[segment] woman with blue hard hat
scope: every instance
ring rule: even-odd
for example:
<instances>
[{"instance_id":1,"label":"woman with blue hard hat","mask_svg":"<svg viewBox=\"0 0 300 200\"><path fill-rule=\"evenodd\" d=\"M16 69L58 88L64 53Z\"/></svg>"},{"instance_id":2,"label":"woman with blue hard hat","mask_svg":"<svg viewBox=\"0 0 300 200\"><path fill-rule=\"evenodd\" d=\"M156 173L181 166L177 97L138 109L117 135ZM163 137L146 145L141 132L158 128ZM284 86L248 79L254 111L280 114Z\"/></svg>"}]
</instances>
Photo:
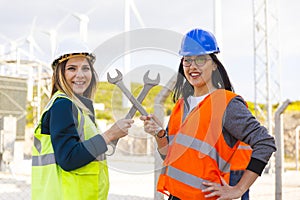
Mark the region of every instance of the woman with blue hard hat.
<instances>
[{"instance_id":1,"label":"woman with blue hard hat","mask_svg":"<svg viewBox=\"0 0 300 200\"><path fill-rule=\"evenodd\" d=\"M176 104L173 109L166 130L158 126L157 118L152 115L140 117L144 122L144 130L154 136L158 146L158 150L164 160L163 168L157 184L157 190L169 196L169 199L233 199L241 197L261 174L276 148L274 139L249 111L246 103L241 96L235 94L226 70L216 55L220 50L212 33L202 29L193 29L183 37L179 53L182 57L178 70L177 81L174 88L173 99ZM251 157L246 170L240 181L234 186L229 186L230 166L232 157L241 142L249 144L253 150Z\"/></svg>"},{"instance_id":2,"label":"woman with blue hard hat","mask_svg":"<svg viewBox=\"0 0 300 200\"><path fill-rule=\"evenodd\" d=\"M33 200L107 200L109 185L108 171L105 153L107 150L107 144L128 134L128 130L134 121L130 119L120 119L102 134L98 129L95 120L93 102L92 100L96 89L97 79L97 75L93 66L95 57L85 43L76 39L66 39L60 43L56 51L56 55L52 63L53 74L51 98L44 110L34 133L34 142L32 154L32 181L31 188Z\"/></svg>"}]
</instances>

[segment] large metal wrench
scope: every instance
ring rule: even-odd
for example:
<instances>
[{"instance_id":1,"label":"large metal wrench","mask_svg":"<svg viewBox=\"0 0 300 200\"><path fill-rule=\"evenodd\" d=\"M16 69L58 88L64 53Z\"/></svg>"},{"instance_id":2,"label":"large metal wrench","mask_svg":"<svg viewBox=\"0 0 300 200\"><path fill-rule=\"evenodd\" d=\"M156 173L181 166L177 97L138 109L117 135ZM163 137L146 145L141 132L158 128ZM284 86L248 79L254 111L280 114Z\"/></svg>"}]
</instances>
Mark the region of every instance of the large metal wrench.
<instances>
[{"instance_id":1,"label":"large metal wrench","mask_svg":"<svg viewBox=\"0 0 300 200\"><path fill-rule=\"evenodd\" d=\"M148 114L141 104L137 100L126 87L123 82L123 76L121 72L117 69L116 70L118 75L116 76L118 77L112 78L107 72L107 79L109 83L117 85L130 101L133 105L141 114L147 116L145 115L149 115Z\"/></svg>"},{"instance_id":2,"label":"large metal wrench","mask_svg":"<svg viewBox=\"0 0 300 200\"><path fill-rule=\"evenodd\" d=\"M115 84L120 88L123 93L127 96L132 103L133 105L128 113L125 118L130 119L134 116L136 111L137 111L137 107L140 107L142 111L139 111L147 115L147 113L143 107L141 105L141 103L145 98L151 89L155 86L159 84L160 80L160 75L158 74L156 78L157 79L150 79L149 76L149 70L146 72L143 78L144 84L144 86L142 90L139 94L136 100L131 93L129 91L124 84L122 80L123 77L121 72L120 71L116 69L117 73L117 77L113 78L107 72L107 78L109 83ZM118 139L113 141L110 144L112 148L111 152L106 155L110 155L114 154L117 143L118 143ZM133 102L138 102L137 106Z\"/></svg>"},{"instance_id":3,"label":"large metal wrench","mask_svg":"<svg viewBox=\"0 0 300 200\"><path fill-rule=\"evenodd\" d=\"M143 88L139 94L137 98L137 101L141 104L151 89L155 86L159 84L160 80L160 74L157 75L156 79L150 79L149 76L149 71L150 73L149 69L145 74L143 78L144 85ZM132 106L125 118L128 119L132 119L135 114L137 110L138 109L134 106Z\"/></svg>"}]
</instances>

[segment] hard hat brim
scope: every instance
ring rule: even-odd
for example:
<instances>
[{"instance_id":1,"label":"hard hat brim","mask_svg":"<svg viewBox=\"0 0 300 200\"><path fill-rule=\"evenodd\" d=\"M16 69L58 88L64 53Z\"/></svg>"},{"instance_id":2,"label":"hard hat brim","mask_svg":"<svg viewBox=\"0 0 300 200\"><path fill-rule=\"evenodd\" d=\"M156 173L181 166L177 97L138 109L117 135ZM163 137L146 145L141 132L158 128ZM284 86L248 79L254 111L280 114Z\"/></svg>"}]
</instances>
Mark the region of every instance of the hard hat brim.
<instances>
[{"instance_id":1,"label":"hard hat brim","mask_svg":"<svg viewBox=\"0 0 300 200\"><path fill-rule=\"evenodd\" d=\"M63 55L57 59L53 61L52 66L53 69L59 64L65 61L66 60L76 57L86 57L93 65L95 61L96 56L90 53L69 53L71 54L67 54Z\"/></svg>"}]
</instances>

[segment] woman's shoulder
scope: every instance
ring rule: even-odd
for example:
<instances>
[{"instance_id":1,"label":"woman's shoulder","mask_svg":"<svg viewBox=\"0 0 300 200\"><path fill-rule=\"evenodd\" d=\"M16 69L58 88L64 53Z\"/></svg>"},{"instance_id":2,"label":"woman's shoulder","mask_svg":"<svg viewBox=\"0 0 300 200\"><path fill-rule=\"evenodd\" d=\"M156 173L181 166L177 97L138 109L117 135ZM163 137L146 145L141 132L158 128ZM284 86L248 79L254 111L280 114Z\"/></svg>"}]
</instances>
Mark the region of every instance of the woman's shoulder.
<instances>
[{"instance_id":1,"label":"woman's shoulder","mask_svg":"<svg viewBox=\"0 0 300 200\"><path fill-rule=\"evenodd\" d=\"M42 120L42 133L49 133L49 126L50 120L53 116L53 119L55 119L58 117L56 116L60 116L64 119L70 118L68 113L72 113L72 106L73 108L72 103L69 99L65 98L56 98L53 103L44 113L41 118ZM62 122L64 121L59 121Z\"/></svg>"},{"instance_id":2,"label":"woman's shoulder","mask_svg":"<svg viewBox=\"0 0 300 200\"><path fill-rule=\"evenodd\" d=\"M63 110L73 108L71 107L75 105L73 103L70 99L61 97L56 99L55 100L53 104L50 109L55 110Z\"/></svg>"},{"instance_id":3,"label":"woman's shoulder","mask_svg":"<svg viewBox=\"0 0 300 200\"><path fill-rule=\"evenodd\" d=\"M72 104L72 102L69 98L59 97L57 98L56 98L53 104Z\"/></svg>"},{"instance_id":4,"label":"woman's shoulder","mask_svg":"<svg viewBox=\"0 0 300 200\"><path fill-rule=\"evenodd\" d=\"M247 102L240 96L238 95L236 96L229 101L227 108L227 110L245 109L249 109L248 108Z\"/></svg>"},{"instance_id":5,"label":"woman's shoulder","mask_svg":"<svg viewBox=\"0 0 300 200\"><path fill-rule=\"evenodd\" d=\"M77 116L78 111L76 106L70 99L64 98L57 98L54 102L50 109L48 110L51 112L48 112L49 114L54 116L58 116L61 118L68 118L72 116ZM70 114L71 113L73 114Z\"/></svg>"}]
</instances>

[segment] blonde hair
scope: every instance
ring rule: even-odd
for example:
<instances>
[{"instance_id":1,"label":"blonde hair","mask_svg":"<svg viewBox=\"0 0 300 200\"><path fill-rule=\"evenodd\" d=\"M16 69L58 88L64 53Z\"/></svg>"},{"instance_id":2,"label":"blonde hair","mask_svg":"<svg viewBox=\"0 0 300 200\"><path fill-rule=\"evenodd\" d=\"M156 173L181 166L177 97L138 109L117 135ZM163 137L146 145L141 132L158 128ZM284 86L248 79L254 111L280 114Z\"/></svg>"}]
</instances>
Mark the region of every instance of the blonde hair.
<instances>
[{"instance_id":1,"label":"blonde hair","mask_svg":"<svg viewBox=\"0 0 300 200\"><path fill-rule=\"evenodd\" d=\"M65 77L65 69L68 59L67 59L53 67L52 86L51 98L58 90L64 93L68 96L68 97L72 99L77 106L84 111L90 113L89 109L81 102L75 94L72 89L68 84ZM85 92L84 90L83 96L92 100L93 100L96 90L98 78L97 74L93 66L93 65L89 59L87 59L88 62L91 68L92 76L91 82Z\"/></svg>"}]
</instances>

